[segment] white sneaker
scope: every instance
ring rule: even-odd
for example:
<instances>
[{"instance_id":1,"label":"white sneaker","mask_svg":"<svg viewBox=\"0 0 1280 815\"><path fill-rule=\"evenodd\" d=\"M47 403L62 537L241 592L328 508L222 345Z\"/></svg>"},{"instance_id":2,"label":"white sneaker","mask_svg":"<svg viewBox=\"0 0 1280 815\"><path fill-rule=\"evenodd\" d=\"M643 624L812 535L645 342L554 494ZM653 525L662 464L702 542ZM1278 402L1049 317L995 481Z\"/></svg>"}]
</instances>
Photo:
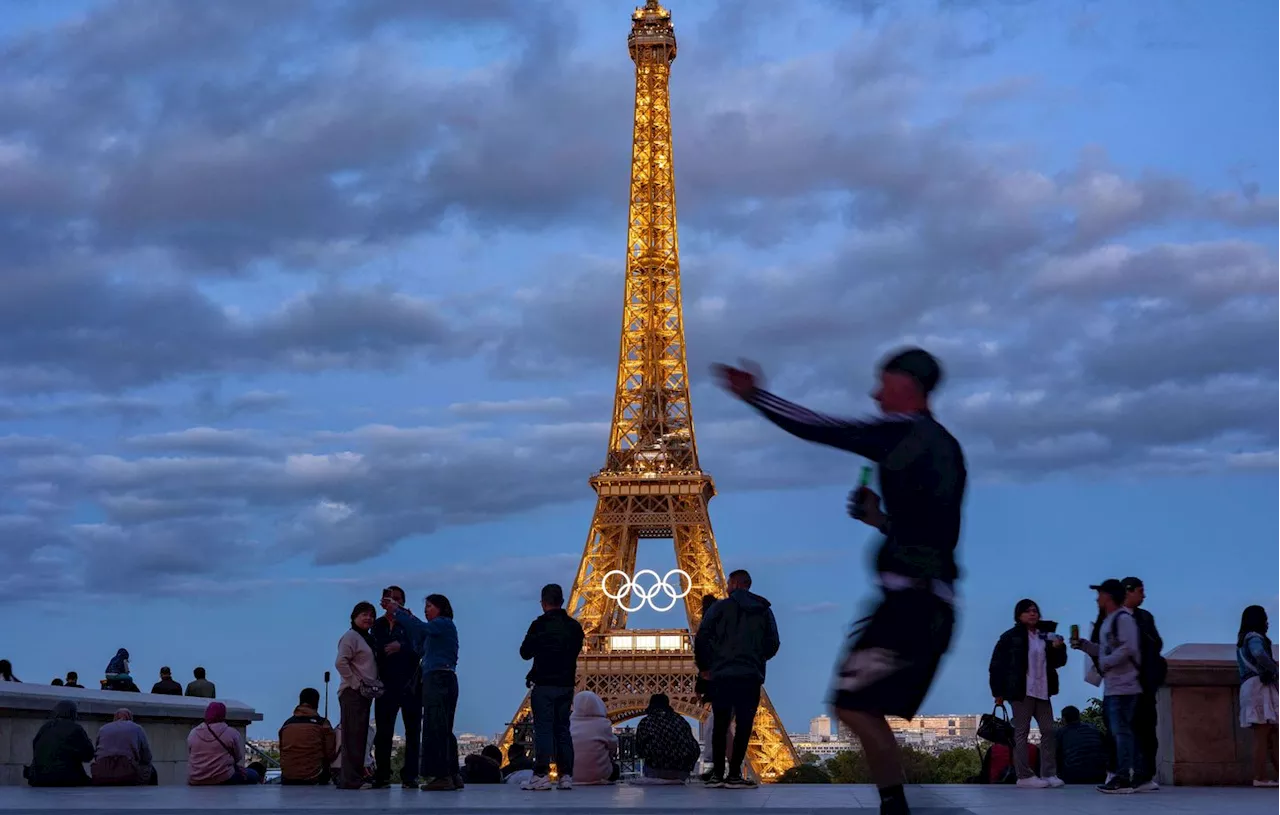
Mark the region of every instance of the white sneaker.
<instances>
[{"instance_id":1,"label":"white sneaker","mask_svg":"<svg viewBox=\"0 0 1280 815\"><path fill-rule=\"evenodd\" d=\"M1135 792L1147 792L1158 791L1160 788L1157 782L1153 779L1135 787Z\"/></svg>"},{"instance_id":2,"label":"white sneaker","mask_svg":"<svg viewBox=\"0 0 1280 815\"><path fill-rule=\"evenodd\" d=\"M1043 779L1049 788L1057 788L1065 786L1065 782L1055 775Z\"/></svg>"},{"instance_id":3,"label":"white sneaker","mask_svg":"<svg viewBox=\"0 0 1280 815\"><path fill-rule=\"evenodd\" d=\"M573 781L572 776L567 776L567 775L559 778L558 782L556 786L558 790L571 790L573 787Z\"/></svg>"},{"instance_id":4,"label":"white sneaker","mask_svg":"<svg viewBox=\"0 0 1280 815\"><path fill-rule=\"evenodd\" d=\"M1018 779L1016 783L1017 788L1040 789L1048 788L1050 785L1048 781L1042 778L1033 776L1026 778Z\"/></svg>"},{"instance_id":5,"label":"white sneaker","mask_svg":"<svg viewBox=\"0 0 1280 815\"><path fill-rule=\"evenodd\" d=\"M1278 786L1278 782L1271 780L1253 780L1253 787L1268 788L1273 788Z\"/></svg>"},{"instance_id":6,"label":"white sneaker","mask_svg":"<svg viewBox=\"0 0 1280 815\"><path fill-rule=\"evenodd\" d=\"M1104 785L1109 784L1115 777L1115 773L1111 772L1108 772L1104 781Z\"/></svg>"},{"instance_id":7,"label":"white sneaker","mask_svg":"<svg viewBox=\"0 0 1280 815\"><path fill-rule=\"evenodd\" d=\"M535 775L521 785L521 789L527 791L550 791L553 787L550 778L544 775Z\"/></svg>"}]
</instances>

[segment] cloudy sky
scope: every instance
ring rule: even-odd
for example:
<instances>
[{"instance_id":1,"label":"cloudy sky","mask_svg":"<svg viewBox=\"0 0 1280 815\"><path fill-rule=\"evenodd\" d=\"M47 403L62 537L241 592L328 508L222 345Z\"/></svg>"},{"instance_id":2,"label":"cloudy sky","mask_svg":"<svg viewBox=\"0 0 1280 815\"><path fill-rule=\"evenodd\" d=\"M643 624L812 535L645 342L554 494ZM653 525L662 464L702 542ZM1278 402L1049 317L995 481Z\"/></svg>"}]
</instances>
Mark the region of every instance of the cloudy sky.
<instances>
[{"instance_id":1,"label":"cloudy sky","mask_svg":"<svg viewBox=\"0 0 1280 815\"><path fill-rule=\"evenodd\" d=\"M632 90L628 2L525 0L192 3L175 0L14 3L0 3L0 588L10 621L1 650L27 682L71 670L95 679L117 647L127 646L145 683L166 663L184 678L203 663L223 694L258 706L273 733L303 685L318 685L352 606L389 583L451 595L462 636L459 730L498 731L525 691L517 646L545 580L572 581L594 502L585 478L603 463L620 320ZM773 390L824 411L866 413L874 359L907 340L933 349L950 371L936 411L964 443L973 472L963 544L962 629L926 711L978 711L988 703L984 665L1018 598L1029 595L1062 624L1092 620L1090 582L1131 573L1144 577L1167 643L1230 641L1244 604L1277 602L1277 108L1274 4L1036 0L671 0L680 48L671 83L687 330L701 458L722 491L711 507L725 566L755 569L759 591L774 601L784 644L767 686L792 729L818 713L841 634L870 597L867 532L844 518L843 499L861 461L792 440L710 386L707 363L746 356L763 364ZM1060 703L1085 700L1081 665L1071 663ZM641 551L641 565L669 569L672 550L660 541Z\"/></svg>"}]
</instances>

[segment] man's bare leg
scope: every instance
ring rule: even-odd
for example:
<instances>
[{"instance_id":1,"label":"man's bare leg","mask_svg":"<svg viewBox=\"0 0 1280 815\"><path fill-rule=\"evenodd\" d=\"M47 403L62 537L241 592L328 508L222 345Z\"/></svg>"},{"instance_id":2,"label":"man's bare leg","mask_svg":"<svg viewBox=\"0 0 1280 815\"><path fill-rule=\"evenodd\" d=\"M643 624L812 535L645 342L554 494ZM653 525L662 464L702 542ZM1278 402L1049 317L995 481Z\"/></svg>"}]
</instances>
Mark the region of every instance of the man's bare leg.
<instances>
[{"instance_id":1,"label":"man's bare leg","mask_svg":"<svg viewBox=\"0 0 1280 815\"><path fill-rule=\"evenodd\" d=\"M882 794L882 812L908 812L905 798L902 793L904 778L900 751L892 731L883 714L837 709L838 718L851 729L861 745L874 781Z\"/></svg>"}]
</instances>

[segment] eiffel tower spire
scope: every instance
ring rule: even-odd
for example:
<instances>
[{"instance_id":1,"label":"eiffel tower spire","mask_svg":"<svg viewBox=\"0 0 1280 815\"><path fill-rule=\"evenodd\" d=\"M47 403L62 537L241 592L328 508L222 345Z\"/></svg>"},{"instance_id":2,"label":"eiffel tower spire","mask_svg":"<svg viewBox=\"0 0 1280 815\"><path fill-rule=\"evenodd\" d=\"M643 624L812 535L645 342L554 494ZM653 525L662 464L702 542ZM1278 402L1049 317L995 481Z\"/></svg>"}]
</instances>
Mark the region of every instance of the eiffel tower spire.
<instances>
[{"instance_id":1,"label":"eiffel tower spire","mask_svg":"<svg viewBox=\"0 0 1280 815\"><path fill-rule=\"evenodd\" d=\"M670 13L656 0L649 0L633 14L628 50L636 66L634 124L622 324L614 409L605 466L588 480L599 498L566 610L582 623L587 638L578 668L579 689L590 689L600 695L615 723L644 713L651 693L666 693L679 713L705 722L708 711L694 690L697 673L692 654L692 637L700 621L702 595L726 596L725 575L708 514L708 503L716 493L713 479L700 469L694 434L683 325L668 83L677 45ZM689 578L672 576L684 591L685 627L646 631L628 631L626 603L639 604L632 596L614 599L634 572L640 540L671 539L677 567ZM750 767L761 780L771 781L796 762L795 751L769 699L763 695L748 755ZM513 720L517 724L528 720L528 697ZM504 747L516 737L514 724L504 738Z\"/></svg>"}]
</instances>

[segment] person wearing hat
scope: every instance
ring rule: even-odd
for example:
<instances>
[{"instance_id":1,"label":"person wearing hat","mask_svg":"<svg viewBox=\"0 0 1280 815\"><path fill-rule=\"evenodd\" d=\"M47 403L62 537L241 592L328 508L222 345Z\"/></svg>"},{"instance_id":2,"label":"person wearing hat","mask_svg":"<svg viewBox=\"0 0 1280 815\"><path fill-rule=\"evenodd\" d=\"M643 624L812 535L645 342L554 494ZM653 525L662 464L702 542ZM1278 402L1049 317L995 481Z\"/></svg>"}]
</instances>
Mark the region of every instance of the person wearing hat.
<instances>
[{"instance_id":1,"label":"person wearing hat","mask_svg":"<svg viewBox=\"0 0 1280 815\"><path fill-rule=\"evenodd\" d=\"M1136 773L1143 765L1133 728L1134 719L1142 691L1140 680L1141 651L1138 626L1129 610L1124 607L1125 591L1121 581L1113 578L1089 587L1097 592L1097 604L1104 616L1099 631L1099 643L1073 637L1071 647L1085 652L1095 659L1103 680L1104 704L1107 726L1115 741L1117 755L1115 777L1096 788L1101 792L1115 794L1133 793L1145 780Z\"/></svg>"},{"instance_id":2,"label":"person wearing hat","mask_svg":"<svg viewBox=\"0 0 1280 815\"><path fill-rule=\"evenodd\" d=\"M1141 607L1145 600L1145 588L1141 578L1130 576L1120 580L1125 592L1124 605L1134 617L1139 630L1141 655L1140 682L1142 686L1142 693L1135 716L1134 729L1142 764L1138 767L1139 777L1144 780L1138 791L1154 791L1160 789L1155 778L1158 746L1156 694L1166 678L1167 664L1161 654L1163 644L1153 615Z\"/></svg>"},{"instance_id":3,"label":"person wearing hat","mask_svg":"<svg viewBox=\"0 0 1280 815\"><path fill-rule=\"evenodd\" d=\"M840 662L831 700L841 721L856 734L865 751L881 796L883 815L908 814L900 750L885 716L914 717L949 646L954 622L954 584L958 577L955 553L961 526L961 511L967 476L962 446L931 413L929 396L943 379L939 361L921 348L905 348L890 355L878 367L878 385L872 396L884 414L864 421L836 418L811 411L764 390L760 373L718 364L714 370L722 386L782 429L802 439L855 453L876 463L884 502L872 489L858 487L850 496L849 515L883 533L875 561L883 596L878 608L859 628Z\"/></svg>"}]
</instances>

